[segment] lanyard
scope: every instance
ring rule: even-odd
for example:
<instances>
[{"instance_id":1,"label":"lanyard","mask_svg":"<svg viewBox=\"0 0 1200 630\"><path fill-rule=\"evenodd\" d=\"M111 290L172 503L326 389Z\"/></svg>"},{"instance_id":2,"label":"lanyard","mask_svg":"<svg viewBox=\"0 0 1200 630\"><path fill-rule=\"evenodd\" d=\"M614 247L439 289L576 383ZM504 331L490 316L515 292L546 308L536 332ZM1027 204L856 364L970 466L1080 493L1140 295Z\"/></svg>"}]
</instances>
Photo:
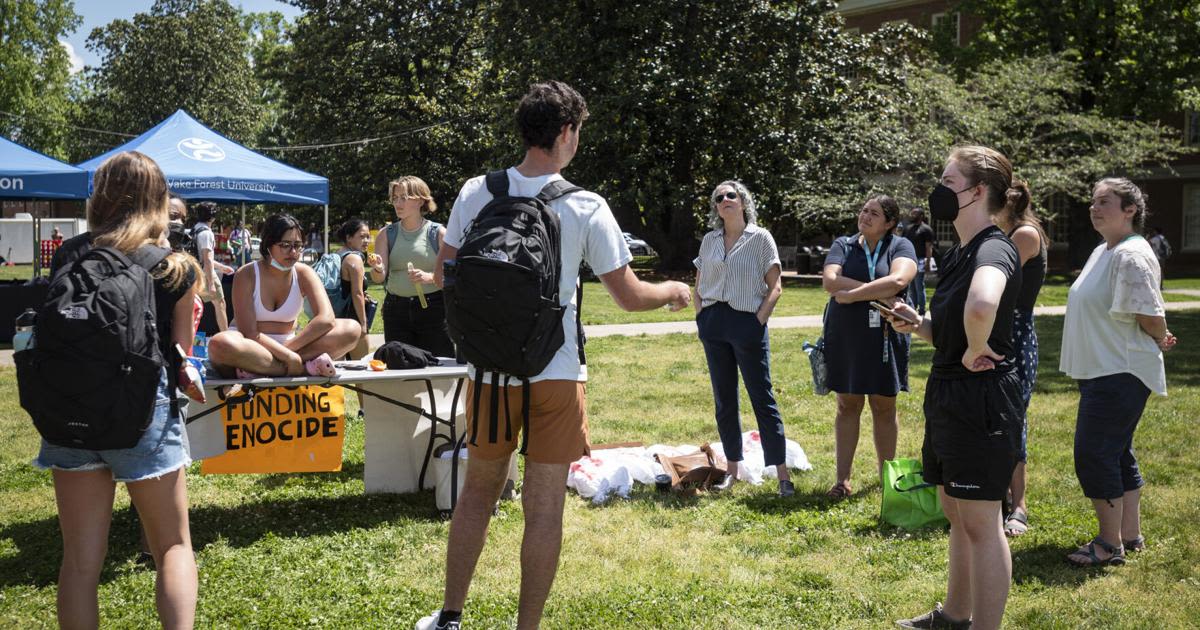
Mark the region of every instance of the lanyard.
<instances>
[{"instance_id":1,"label":"lanyard","mask_svg":"<svg viewBox=\"0 0 1200 630\"><path fill-rule=\"evenodd\" d=\"M881 250L884 239L881 237L876 246L873 254L867 246L865 236L860 240L867 260L868 268L868 273L871 281L875 280L876 276L876 266Z\"/></svg>"}]
</instances>

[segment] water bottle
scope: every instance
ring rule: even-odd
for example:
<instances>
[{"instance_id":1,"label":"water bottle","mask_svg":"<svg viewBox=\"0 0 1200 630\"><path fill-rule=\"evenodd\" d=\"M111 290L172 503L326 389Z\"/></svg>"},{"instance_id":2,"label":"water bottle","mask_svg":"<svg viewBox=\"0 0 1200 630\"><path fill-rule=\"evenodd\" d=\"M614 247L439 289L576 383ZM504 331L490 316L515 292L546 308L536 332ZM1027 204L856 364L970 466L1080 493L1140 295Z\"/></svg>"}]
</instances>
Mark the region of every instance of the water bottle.
<instances>
[{"instance_id":1,"label":"water bottle","mask_svg":"<svg viewBox=\"0 0 1200 630\"><path fill-rule=\"evenodd\" d=\"M13 338L13 348L15 352L19 352L33 346L35 342L33 338L37 315L36 311L31 308L27 308L23 313L16 318L15 323L15 334Z\"/></svg>"}]
</instances>

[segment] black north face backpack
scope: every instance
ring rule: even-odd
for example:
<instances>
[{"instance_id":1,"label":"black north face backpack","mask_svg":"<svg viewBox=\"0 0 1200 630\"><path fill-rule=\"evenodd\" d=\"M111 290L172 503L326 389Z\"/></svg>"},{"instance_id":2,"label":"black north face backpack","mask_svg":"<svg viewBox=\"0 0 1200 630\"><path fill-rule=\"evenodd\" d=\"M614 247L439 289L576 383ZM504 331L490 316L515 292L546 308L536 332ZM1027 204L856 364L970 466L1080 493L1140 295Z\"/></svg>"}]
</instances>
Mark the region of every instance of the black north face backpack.
<instances>
[{"instance_id":1,"label":"black north face backpack","mask_svg":"<svg viewBox=\"0 0 1200 630\"><path fill-rule=\"evenodd\" d=\"M482 385L484 373L494 372L489 438L492 443L498 441L498 404L499 374L517 378L525 386L523 411L524 423L522 454L528 442L528 379L543 371L564 342L559 284L561 275L561 241L559 216L549 207L549 202L582 189L560 179L549 183L534 197L509 197L507 171L488 172L485 185L493 197L468 227L453 264L447 264L444 287L446 318L450 335L461 355L475 367L475 384ZM479 419L475 416L471 440L475 443ZM474 409L478 409L480 387L475 387ZM579 352L583 362L583 341L580 327ZM511 439L510 429L505 438Z\"/></svg>"},{"instance_id":2,"label":"black north face backpack","mask_svg":"<svg viewBox=\"0 0 1200 630\"><path fill-rule=\"evenodd\" d=\"M129 257L114 248L103 247L90 250L69 266L56 272L38 315L33 347L15 354L20 404L30 415L38 431L48 442L61 446L97 450L131 448L137 444L153 416L161 370L165 363L159 344L153 280L149 272L171 252L165 248L143 247Z\"/></svg>"}]
</instances>

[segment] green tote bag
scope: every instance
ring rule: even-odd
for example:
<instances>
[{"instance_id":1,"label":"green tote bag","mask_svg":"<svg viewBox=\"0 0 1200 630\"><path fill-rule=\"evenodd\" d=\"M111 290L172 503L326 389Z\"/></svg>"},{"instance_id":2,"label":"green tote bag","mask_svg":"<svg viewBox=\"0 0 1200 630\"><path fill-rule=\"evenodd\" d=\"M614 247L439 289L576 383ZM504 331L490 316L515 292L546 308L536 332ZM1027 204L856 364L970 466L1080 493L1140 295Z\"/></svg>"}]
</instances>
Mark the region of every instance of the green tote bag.
<instances>
[{"instance_id":1,"label":"green tote bag","mask_svg":"<svg viewBox=\"0 0 1200 630\"><path fill-rule=\"evenodd\" d=\"M932 525L943 525L947 523L938 494L936 486L925 482L922 473L923 469L919 459L898 459L884 462L882 474L882 498L881 519L890 524L904 529L913 530Z\"/></svg>"}]
</instances>

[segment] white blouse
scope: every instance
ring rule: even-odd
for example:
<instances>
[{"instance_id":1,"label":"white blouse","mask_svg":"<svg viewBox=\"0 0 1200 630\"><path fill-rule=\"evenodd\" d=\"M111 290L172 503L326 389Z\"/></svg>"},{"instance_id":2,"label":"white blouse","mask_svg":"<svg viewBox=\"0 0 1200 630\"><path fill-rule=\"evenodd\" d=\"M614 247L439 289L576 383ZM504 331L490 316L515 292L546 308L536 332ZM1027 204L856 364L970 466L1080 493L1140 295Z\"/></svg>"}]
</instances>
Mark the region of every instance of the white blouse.
<instances>
[{"instance_id":1,"label":"white blouse","mask_svg":"<svg viewBox=\"0 0 1200 630\"><path fill-rule=\"evenodd\" d=\"M1064 324L1059 370L1074 379L1081 380L1121 373L1130 373L1136 376L1153 392L1166 396L1166 381L1162 352L1153 339L1142 330L1135 319L1136 315L1161 316L1165 315L1165 303L1159 290L1161 270L1149 243L1138 235L1120 242L1110 250L1104 242L1093 251L1081 273L1070 288Z\"/></svg>"},{"instance_id":2,"label":"white blouse","mask_svg":"<svg viewBox=\"0 0 1200 630\"><path fill-rule=\"evenodd\" d=\"M704 236L699 253L693 262L700 273L697 288L702 308L718 302L726 302L735 310L753 313L757 311L769 290L765 281L766 274L773 266L781 264L776 244L769 231L754 224L748 224L729 252L725 251L723 229L712 230Z\"/></svg>"}]
</instances>

